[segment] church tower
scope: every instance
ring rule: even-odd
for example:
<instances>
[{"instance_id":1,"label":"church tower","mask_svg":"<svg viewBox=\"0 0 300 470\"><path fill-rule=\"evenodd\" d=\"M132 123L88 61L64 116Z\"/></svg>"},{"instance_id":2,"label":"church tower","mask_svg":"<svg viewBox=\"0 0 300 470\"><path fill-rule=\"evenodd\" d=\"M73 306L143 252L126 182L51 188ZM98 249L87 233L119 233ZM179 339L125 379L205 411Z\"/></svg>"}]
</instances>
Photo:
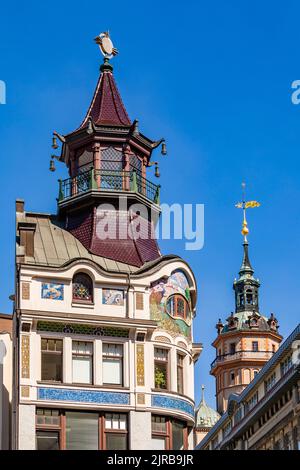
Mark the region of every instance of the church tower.
<instances>
[{"instance_id":1,"label":"church tower","mask_svg":"<svg viewBox=\"0 0 300 470\"><path fill-rule=\"evenodd\" d=\"M192 326L196 311L196 281L190 266L178 256L161 254L155 235L155 225L160 213L160 186L151 181L150 169L154 166L155 176L159 176L158 162L152 160L154 150L161 146L161 154L166 155L165 139L152 140L140 132L137 120L131 121L118 91L109 59L116 53L108 33L101 33L96 39L104 56L97 85L86 115L77 129L65 135L54 132L52 146L56 151L50 162L50 170L55 171L55 159L67 166L68 178L59 181L57 212L53 214L26 211L24 201L16 200L16 298L14 314L14 331L16 383L14 402L14 448L45 450L90 450L159 449L174 450L193 449L194 405L194 365L202 349L201 344L194 343Z\"/></svg>"},{"instance_id":2,"label":"church tower","mask_svg":"<svg viewBox=\"0 0 300 470\"><path fill-rule=\"evenodd\" d=\"M220 414L224 413L227 408L228 397L233 393L238 394L247 386L257 373L276 351L283 337L278 332L278 322L272 313L268 318L261 314L259 306L259 293L260 283L258 279L254 277L254 272L249 257L247 236L249 231L247 226L246 209L260 206L256 201L244 201L236 205L243 210L244 215L242 231L243 239L243 257L238 279L234 280L233 288L235 293L235 310L228 316L224 324L220 318L216 325L217 337L213 343L216 350L216 358L212 363L210 372L216 379L216 393L217 409Z\"/></svg>"}]
</instances>

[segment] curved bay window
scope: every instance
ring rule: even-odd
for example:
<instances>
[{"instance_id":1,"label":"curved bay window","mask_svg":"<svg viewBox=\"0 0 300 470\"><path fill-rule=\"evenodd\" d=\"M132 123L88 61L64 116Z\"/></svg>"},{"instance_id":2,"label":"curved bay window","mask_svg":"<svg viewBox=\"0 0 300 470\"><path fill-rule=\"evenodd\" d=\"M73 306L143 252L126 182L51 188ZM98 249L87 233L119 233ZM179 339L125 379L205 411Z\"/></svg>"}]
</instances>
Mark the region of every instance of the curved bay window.
<instances>
[{"instance_id":1,"label":"curved bay window","mask_svg":"<svg viewBox=\"0 0 300 470\"><path fill-rule=\"evenodd\" d=\"M72 297L74 302L88 303L92 303L93 301L93 282L89 275L88 275L84 273L78 273L74 275L73 280L73 295Z\"/></svg>"},{"instance_id":2,"label":"curved bay window","mask_svg":"<svg viewBox=\"0 0 300 470\"><path fill-rule=\"evenodd\" d=\"M173 317L182 318L180 319L186 320L188 316L190 311L188 302L183 296L179 294L175 294L170 297L169 298L167 302L167 312Z\"/></svg>"}]
</instances>

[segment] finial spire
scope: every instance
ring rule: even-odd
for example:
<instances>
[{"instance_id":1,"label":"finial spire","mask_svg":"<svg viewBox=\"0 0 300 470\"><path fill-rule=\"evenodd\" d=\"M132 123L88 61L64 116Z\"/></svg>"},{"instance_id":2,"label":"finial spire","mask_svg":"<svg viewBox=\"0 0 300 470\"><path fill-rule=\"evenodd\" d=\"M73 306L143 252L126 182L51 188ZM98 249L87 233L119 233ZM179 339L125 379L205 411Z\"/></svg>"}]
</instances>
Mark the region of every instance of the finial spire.
<instances>
[{"instance_id":1,"label":"finial spire","mask_svg":"<svg viewBox=\"0 0 300 470\"><path fill-rule=\"evenodd\" d=\"M202 383L202 387L201 385L202 392L201 401L203 403L205 403L204 393L205 387Z\"/></svg>"},{"instance_id":2,"label":"finial spire","mask_svg":"<svg viewBox=\"0 0 300 470\"><path fill-rule=\"evenodd\" d=\"M243 209L243 217L242 228L241 232L244 238L244 244L247 244L247 236L249 232L248 225L246 218L246 210L249 208L259 207L260 203L256 201L246 201L245 191L246 185L245 181L242 184L242 190L243 192L242 197L242 201L237 203L235 207Z\"/></svg>"}]
</instances>

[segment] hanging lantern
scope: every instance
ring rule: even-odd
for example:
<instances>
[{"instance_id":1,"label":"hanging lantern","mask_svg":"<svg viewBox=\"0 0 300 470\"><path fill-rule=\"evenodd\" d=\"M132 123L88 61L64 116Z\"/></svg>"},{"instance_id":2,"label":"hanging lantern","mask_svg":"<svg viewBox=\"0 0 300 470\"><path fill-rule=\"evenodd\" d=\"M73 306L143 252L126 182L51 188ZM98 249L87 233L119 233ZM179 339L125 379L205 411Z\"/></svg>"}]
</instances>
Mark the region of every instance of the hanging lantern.
<instances>
[{"instance_id":1,"label":"hanging lantern","mask_svg":"<svg viewBox=\"0 0 300 470\"><path fill-rule=\"evenodd\" d=\"M167 156L167 150L165 140L162 144L161 150L161 154L165 156L166 154Z\"/></svg>"},{"instance_id":2,"label":"hanging lantern","mask_svg":"<svg viewBox=\"0 0 300 470\"><path fill-rule=\"evenodd\" d=\"M52 173L53 172L56 170L55 165L55 163L53 159L50 160L50 165L49 169Z\"/></svg>"},{"instance_id":3,"label":"hanging lantern","mask_svg":"<svg viewBox=\"0 0 300 470\"><path fill-rule=\"evenodd\" d=\"M159 178L160 176L159 168L157 164L155 167L155 177Z\"/></svg>"},{"instance_id":4,"label":"hanging lantern","mask_svg":"<svg viewBox=\"0 0 300 470\"><path fill-rule=\"evenodd\" d=\"M53 149L57 149L58 148L57 139L55 135L53 135L52 140L52 147Z\"/></svg>"}]
</instances>

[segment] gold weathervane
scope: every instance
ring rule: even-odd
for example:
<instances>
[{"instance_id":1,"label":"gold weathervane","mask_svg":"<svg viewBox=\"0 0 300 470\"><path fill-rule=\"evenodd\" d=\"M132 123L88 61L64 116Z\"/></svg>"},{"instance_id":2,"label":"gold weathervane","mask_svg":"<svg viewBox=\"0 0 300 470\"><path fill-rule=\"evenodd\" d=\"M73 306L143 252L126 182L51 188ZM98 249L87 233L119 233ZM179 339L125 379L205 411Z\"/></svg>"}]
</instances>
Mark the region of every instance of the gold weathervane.
<instances>
[{"instance_id":1,"label":"gold weathervane","mask_svg":"<svg viewBox=\"0 0 300 470\"><path fill-rule=\"evenodd\" d=\"M246 211L248 208L252 208L259 207L260 203L256 201L245 201L245 189L246 185L243 181L242 185L243 191L243 198L242 202L239 202L234 206L241 209L243 209L243 221L242 228L241 232L244 237L244 241L247 242L247 236L249 232L248 226L246 218Z\"/></svg>"},{"instance_id":2,"label":"gold weathervane","mask_svg":"<svg viewBox=\"0 0 300 470\"><path fill-rule=\"evenodd\" d=\"M94 40L99 46L101 52L106 59L110 59L114 56L118 54L118 50L114 47L112 42L110 38L109 31L105 32L103 32L98 35Z\"/></svg>"}]
</instances>

